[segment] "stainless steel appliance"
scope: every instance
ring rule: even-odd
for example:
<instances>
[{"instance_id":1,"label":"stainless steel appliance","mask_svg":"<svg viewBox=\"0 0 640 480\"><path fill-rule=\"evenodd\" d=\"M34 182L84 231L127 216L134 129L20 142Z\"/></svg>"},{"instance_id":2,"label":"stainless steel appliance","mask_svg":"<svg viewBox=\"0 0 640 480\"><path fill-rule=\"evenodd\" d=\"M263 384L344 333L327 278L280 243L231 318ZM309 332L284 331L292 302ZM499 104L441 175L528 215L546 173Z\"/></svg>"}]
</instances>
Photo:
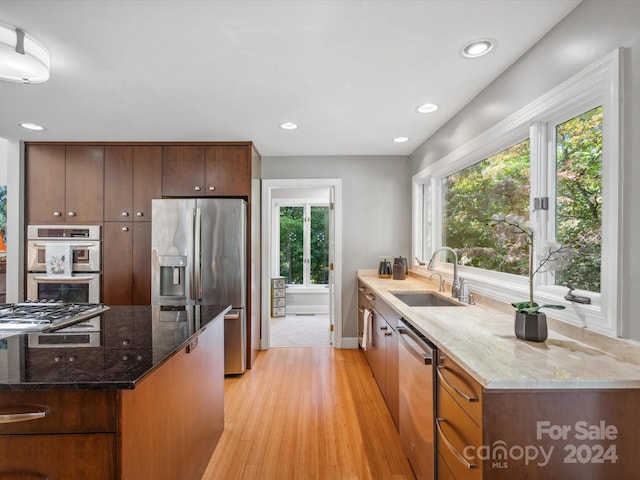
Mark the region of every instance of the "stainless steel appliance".
<instances>
[{"instance_id":1,"label":"stainless steel appliance","mask_svg":"<svg viewBox=\"0 0 640 480\"><path fill-rule=\"evenodd\" d=\"M24 303L0 305L0 331L22 332L27 331L53 331L65 328L77 327L76 331L94 329L96 325L96 319L104 312L110 308L101 304L79 304L40 302L26 302Z\"/></svg>"},{"instance_id":2,"label":"stainless steel appliance","mask_svg":"<svg viewBox=\"0 0 640 480\"><path fill-rule=\"evenodd\" d=\"M246 242L247 202L240 199L157 199L152 201L152 305L176 305L192 303L215 305L231 305L232 309L225 317L225 374L242 374L246 368L246 277L247 263Z\"/></svg>"},{"instance_id":3,"label":"stainless steel appliance","mask_svg":"<svg viewBox=\"0 0 640 480\"><path fill-rule=\"evenodd\" d=\"M408 323L400 319L397 328L400 340L399 349L399 431L401 443L413 469L417 480L431 480L435 478L435 453L434 414L435 403L434 372L435 347L429 343L427 339Z\"/></svg>"},{"instance_id":4,"label":"stainless steel appliance","mask_svg":"<svg viewBox=\"0 0 640 480\"><path fill-rule=\"evenodd\" d=\"M101 227L96 225L88 226L75 225L61 226L37 225L29 225L27 229L27 299L32 300L50 300L77 303L99 303L101 299L100 293L101 273ZM69 244L71 252L71 276L46 275L46 257L47 245Z\"/></svg>"}]
</instances>

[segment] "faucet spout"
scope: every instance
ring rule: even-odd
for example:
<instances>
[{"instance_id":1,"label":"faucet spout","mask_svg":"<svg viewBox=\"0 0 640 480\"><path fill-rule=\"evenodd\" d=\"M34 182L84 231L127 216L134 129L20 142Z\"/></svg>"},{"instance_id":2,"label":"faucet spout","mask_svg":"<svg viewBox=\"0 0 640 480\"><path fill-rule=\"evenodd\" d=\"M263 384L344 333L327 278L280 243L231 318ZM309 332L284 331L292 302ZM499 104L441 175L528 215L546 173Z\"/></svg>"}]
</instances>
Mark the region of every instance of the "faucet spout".
<instances>
[{"instance_id":1,"label":"faucet spout","mask_svg":"<svg viewBox=\"0 0 640 480\"><path fill-rule=\"evenodd\" d=\"M435 250L429 262L427 268L433 271L436 257L439 253L443 251L450 252L453 256L454 260L453 267L453 276L451 296L454 298L458 299L460 295L460 291L458 273L458 260L457 253L452 248L444 246L446 247L441 247Z\"/></svg>"}]
</instances>

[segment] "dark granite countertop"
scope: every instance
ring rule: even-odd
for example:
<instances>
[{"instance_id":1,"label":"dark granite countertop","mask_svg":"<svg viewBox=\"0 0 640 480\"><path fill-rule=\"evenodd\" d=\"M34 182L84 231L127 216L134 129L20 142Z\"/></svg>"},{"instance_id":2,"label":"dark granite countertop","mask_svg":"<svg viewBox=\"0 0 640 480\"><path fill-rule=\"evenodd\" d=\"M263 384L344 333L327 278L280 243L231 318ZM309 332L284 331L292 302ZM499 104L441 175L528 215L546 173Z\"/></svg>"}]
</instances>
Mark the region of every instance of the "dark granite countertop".
<instances>
[{"instance_id":1,"label":"dark granite countertop","mask_svg":"<svg viewBox=\"0 0 640 480\"><path fill-rule=\"evenodd\" d=\"M192 338L205 329L210 321L229 310L231 306L207 305L196 305L164 307L148 306L113 306L101 316L99 333L92 346L64 345L65 341L74 342L74 338L63 330L51 334L31 333L12 334L0 339L0 390L99 389L106 390L133 389L139 381L188 344ZM34 347L34 338L29 342L29 335L48 335L54 337L47 338L48 345Z\"/></svg>"}]
</instances>

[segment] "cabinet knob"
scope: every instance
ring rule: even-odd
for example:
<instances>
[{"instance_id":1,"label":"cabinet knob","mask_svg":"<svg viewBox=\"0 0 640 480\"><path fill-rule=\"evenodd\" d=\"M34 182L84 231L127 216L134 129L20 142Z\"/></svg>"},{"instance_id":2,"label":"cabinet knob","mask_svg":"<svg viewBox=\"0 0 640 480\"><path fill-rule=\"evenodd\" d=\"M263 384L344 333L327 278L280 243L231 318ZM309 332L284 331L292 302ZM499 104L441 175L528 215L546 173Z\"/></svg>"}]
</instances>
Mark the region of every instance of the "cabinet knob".
<instances>
[{"instance_id":1,"label":"cabinet knob","mask_svg":"<svg viewBox=\"0 0 640 480\"><path fill-rule=\"evenodd\" d=\"M62 215L62 213L58 211L54 211L53 213L54 217L61 217Z\"/></svg>"},{"instance_id":2,"label":"cabinet knob","mask_svg":"<svg viewBox=\"0 0 640 480\"><path fill-rule=\"evenodd\" d=\"M215 186L210 186L209 189L209 191L215 191Z\"/></svg>"},{"instance_id":3,"label":"cabinet knob","mask_svg":"<svg viewBox=\"0 0 640 480\"><path fill-rule=\"evenodd\" d=\"M138 217L142 217L144 216L143 212L139 211L137 213L136 211L136 216Z\"/></svg>"},{"instance_id":4,"label":"cabinet knob","mask_svg":"<svg viewBox=\"0 0 640 480\"><path fill-rule=\"evenodd\" d=\"M129 215L129 213L125 211L124 210L121 214L121 216L126 217L130 216Z\"/></svg>"},{"instance_id":5,"label":"cabinet knob","mask_svg":"<svg viewBox=\"0 0 640 480\"><path fill-rule=\"evenodd\" d=\"M69 218L70 217L74 217L76 216L76 212L70 211L68 213Z\"/></svg>"},{"instance_id":6,"label":"cabinet knob","mask_svg":"<svg viewBox=\"0 0 640 480\"><path fill-rule=\"evenodd\" d=\"M122 345L125 346L126 346L130 344L130 340L128 339L123 339L122 341Z\"/></svg>"},{"instance_id":7,"label":"cabinet knob","mask_svg":"<svg viewBox=\"0 0 640 480\"><path fill-rule=\"evenodd\" d=\"M61 355L56 355L54 358L54 362L59 362L63 360L65 358Z\"/></svg>"},{"instance_id":8,"label":"cabinet knob","mask_svg":"<svg viewBox=\"0 0 640 480\"><path fill-rule=\"evenodd\" d=\"M122 227L122 231L124 232L128 232L129 231L129 227Z\"/></svg>"},{"instance_id":9,"label":"cabinet knob","mask_svg":"<svg viewBox=\"0 0 640 480\"><path fill-rule=\"evenodd\" d=\"M75 362L77 360L77 356L73 355L71 355L68 357L68 361L71 362Z\"/></svg>"},{"instance_id":10,"label":"cabinet knob","mask_svg":"<svg viewBox=\"0 0 640 480\"><path fill-rule=\"evenodd\" d=\"M200 186L196 186L195 188L194 186L194 190L199 192L200 190L201 192L201 188Z\"/></svg>"}]
</instances>

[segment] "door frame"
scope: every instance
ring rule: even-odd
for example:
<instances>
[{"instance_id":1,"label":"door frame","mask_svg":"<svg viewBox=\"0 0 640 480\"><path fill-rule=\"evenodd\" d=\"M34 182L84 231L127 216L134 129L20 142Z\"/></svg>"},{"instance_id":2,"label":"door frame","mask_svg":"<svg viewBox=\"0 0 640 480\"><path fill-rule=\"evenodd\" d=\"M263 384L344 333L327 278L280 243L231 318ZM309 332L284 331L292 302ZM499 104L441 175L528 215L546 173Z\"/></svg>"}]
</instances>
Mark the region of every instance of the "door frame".
<instances>
[{"instance_id":1,"label":"door frame","mask_svg":"<svg viewBox=\"0 0 640 480\"><path fill-rule=\"evenodd\" d=\"M330 317L334 327L333 336L333 348L342 348L342 208L342 202L341 179L262 179L262 216L261 220L262 230L262 256L261 323L261 349L270 349L270 291L269 287L272 268L271 262L273 245L272 224L272 202L274 190L286 188L307 189L328 188L333 190L335 228L333 232L334 257L333 274L334 281L332 302L330 298Z\"/></svg>"}]
</instances>

